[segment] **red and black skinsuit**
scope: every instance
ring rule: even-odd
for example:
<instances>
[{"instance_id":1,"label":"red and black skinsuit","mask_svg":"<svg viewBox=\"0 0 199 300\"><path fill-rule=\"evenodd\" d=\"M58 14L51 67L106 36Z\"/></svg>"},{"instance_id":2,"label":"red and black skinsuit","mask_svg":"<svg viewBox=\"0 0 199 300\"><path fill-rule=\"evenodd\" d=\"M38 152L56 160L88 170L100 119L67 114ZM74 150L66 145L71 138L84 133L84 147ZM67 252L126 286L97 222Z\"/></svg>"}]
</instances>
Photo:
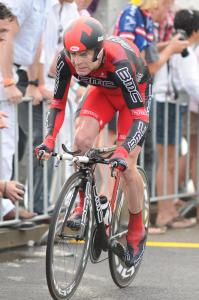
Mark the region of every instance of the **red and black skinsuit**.
<instances>
[{"instance_id":1,"label":"red and black skinsuit","mask_svg":"<svg viewBox=\"0 0 199 300\"><path fill-rule=\"evenodd\" d=\"M123 147L129 152L137 145L142 145L148 125L149 119L149 114L151 95L151 78L148 69L137 48L133 43L119 37L115 37L111 36L104 41L104 55L102 63L100 67L86 76L78 76L68 54L64 49L60 54L57 63L57 69L54 95L48 115L47 121L48 133L43 143L50 149L53 149L56 137L63 122L65 110L71 78L73 75L80 82L88 84L89 88L85 96L85 100L80 112L80 116L89 116L94 118L99 121L100 130L112 119L116 111L119 111L118 122L118 140L123 141Z\"/></svg>"}]
</instances>

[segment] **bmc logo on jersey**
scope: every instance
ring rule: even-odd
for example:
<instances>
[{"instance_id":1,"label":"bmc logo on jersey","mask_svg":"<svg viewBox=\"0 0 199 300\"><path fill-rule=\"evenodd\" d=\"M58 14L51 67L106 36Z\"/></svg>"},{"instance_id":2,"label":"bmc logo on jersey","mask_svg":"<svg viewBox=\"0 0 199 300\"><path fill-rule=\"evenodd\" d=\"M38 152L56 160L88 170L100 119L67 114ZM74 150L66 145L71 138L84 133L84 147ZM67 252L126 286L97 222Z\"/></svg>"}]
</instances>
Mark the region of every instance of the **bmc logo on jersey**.
<instances>
[{"instance_id":1,"label":"bmc logo on jersey","mask_svg":"<svg viewBox=\"0 0 199 300\"><path fill-rule=\"evenodd\" d=\"M134 149L135 147L144 135L147 129L147 127L144 123L140 121L138 125L138 129L135 134L132 138L128 143L128 146L130 150Z\"/></svg>"},{"instance_id":2,"label":"bmc logo on jersey","mask_svg":"<svg viewBox=\"0 0 199 300\"><path fill-rule=\"evenodd\" d=\"M116 73L129 93L133 102L134 103L143 102L143 101L139 92L137 89L135 82L130 73L127 67L124 67L116 71Z\"/></svg>"}]
</instances>

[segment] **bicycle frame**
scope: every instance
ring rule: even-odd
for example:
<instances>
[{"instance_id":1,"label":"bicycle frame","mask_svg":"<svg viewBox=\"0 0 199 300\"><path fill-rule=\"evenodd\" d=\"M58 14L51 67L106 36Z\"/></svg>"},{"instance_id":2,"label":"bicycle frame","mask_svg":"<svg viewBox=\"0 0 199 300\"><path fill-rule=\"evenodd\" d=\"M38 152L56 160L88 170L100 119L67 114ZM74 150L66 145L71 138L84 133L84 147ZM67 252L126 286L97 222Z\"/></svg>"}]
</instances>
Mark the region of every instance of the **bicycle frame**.
<instances>
[{"instance_id":1,"label":"bicycle frame","mask_svg":"<svg viewBox=\"0 0 199 300\"><path fill-rule=\"evenodd\" d=\"M127 232L127 230L124 231L116 235L112 236L110 236L111 230L111 223L110 225L107 231L107 229L104 223L103 216L103 212L101 206L100 198L97 192L97 188L93 171L90 168L87 175L87 180L85 192L85 199L82 218L81 229L82 229L81 236L82 237L84 233L86 218L86 214L88 210L88 206L90 201L93 201L94 209L94 213L98 231L99 234L101 239L101 246L103 251L107 251L110 248L112 240L117 237L118 238L124 236ZM116 172L115 179L115 181L112 194L111 201L110 200L112 215L114 212L116 203L116 199L120 181L121 176L120 176L119 172Z\"/></svg>"},{"instance_id":2,"label":"bicycle frame","mask_svg":"<svg viewBox=\"0 0 199 300\"><path fill-rule=\"evenodd\" d=\"M101 238L102 248L105 251L107 251L109 246L108 243L108 237L106 233L106 229L103 218L103 212L101 206L100 198L97 192L97 189L95 179L94 172L90 166L90 168L88 167L85 171L84 169L86 180L87 178L85 189L85 193L84 204L81 223L79 238L81 239L83 238L86 225L86 218L89 208L88 208L91 203L91 201L94 209L94 214L98 230Z\"/></svg>"}]
</instances>

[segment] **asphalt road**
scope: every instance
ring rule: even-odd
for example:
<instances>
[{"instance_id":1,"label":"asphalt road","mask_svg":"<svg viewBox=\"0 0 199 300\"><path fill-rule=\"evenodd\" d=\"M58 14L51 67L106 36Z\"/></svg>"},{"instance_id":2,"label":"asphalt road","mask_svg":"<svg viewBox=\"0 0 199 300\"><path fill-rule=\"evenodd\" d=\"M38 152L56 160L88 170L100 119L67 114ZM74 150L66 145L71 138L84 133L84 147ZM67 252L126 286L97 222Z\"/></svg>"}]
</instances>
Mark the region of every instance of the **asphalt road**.
<instances>
[{"instance_id":1,"label":"asphalt road","mask_svg":"<svg viewBox=\"0 0 199 300\"><path fill-rule=\"evenodd\" d=\"M89 262L82 281L72 300L86 300L91 299L102 300L125 300L129 299L144 300L199 300L199 225L196 227L184 230L169 230L166 234L159 236L149 236L148 243L143 261L139 271L133 283L130 287L123 289L119 289L113 282L110 274L107 260L99 264L94 265ZM40 247L27 247L8 251L0 252L0 300L51 300L47 287L45 276L45 246Z\"/></svg>"}]
</instances>

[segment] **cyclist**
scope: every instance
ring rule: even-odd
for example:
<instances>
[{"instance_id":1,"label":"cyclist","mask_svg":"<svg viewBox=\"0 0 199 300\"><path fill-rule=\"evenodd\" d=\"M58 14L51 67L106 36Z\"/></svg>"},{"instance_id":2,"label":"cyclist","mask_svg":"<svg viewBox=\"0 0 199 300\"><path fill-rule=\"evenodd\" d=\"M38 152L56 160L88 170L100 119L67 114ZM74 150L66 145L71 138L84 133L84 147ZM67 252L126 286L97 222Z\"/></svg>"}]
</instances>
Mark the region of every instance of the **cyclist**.
<instances>
[{"instance_id":1,"label":"cyclist","mask_svg":"<svg viewBox=\"0 0 199 300\"><path fill-rule=\"evenodd\" d=\"M37 157L39 158L39 151L44 149L45 153L41 159L48 159L53 151L57 134L63 122L66 102L71 78L73 76L80 82L85 83L89 85L85 97L78 119L74 143L75 150L79 149L84 153L92 147L96 137L100 131L112 118L116 111L119 111L118 124L118 147L111 158L110 163L116 162L123 178L123 188L128 204L130 214L127 237L127 247L125 248L118 243L113 246L113 251L125 262L127 266L133 266L135 262L143 252L144 242L146 235L142 219L143 183L136 166L138 156L145 138L149 120L149 114L151 90L151 79L148 69L137 48L133 43L119 37L105 37L104 31L102 25L95 19L91 17L82 17L72 22L67 28L64 35L64 47L59 56L57 63L57 69L54 95L48 115L47 121L48 133L42 144L35 148ZM84 198L84 190L80 194L80 202L71 217L68 226L77 229L80 225L81 216L83 208Z\"/></svg>"}]
</instances>

